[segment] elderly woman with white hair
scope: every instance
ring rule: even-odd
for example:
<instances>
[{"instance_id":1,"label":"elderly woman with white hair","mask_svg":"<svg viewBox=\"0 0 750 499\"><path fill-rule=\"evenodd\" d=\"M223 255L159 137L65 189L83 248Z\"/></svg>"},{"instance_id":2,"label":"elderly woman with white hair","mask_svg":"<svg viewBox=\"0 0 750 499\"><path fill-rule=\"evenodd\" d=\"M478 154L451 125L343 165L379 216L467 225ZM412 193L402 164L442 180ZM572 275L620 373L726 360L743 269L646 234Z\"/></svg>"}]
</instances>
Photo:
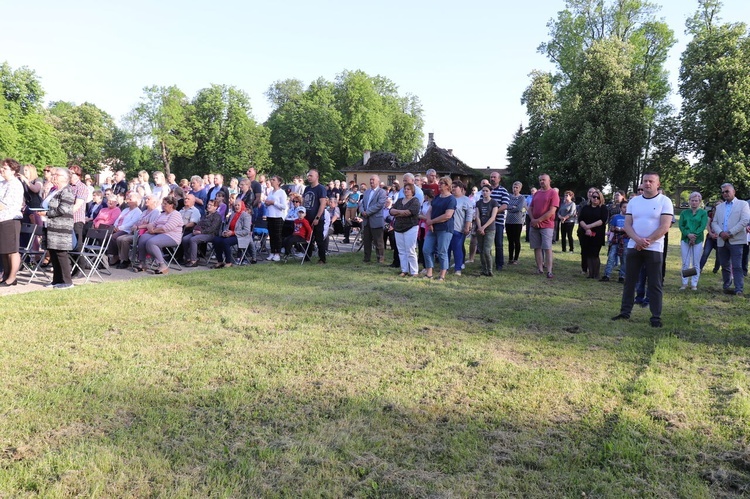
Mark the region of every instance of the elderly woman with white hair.
<instances>
[{"instance_id":1,"label":"elderly woman with white hair","mask_svg":"<svg viewBox=\"0 0 750 499\"><path fill-rule=\"evenodd\" d=\"M117 195L111 194L106 197L107 202L107 206L101 209L93 221L93 227L98 229L102 225L114 225L121 213L121 210L118 204Z\"/></svg>"},{"instance_id":2,"label":"elderly woman with white hair","mask_svg":"<svg viewBox=\"0 0 750 499\"><path fill-rule=\"evenodd\" d=\"M52 282L44 287L52 287L60 289L73 288L71 263L68 252L74 248L73 231L74 222L73 215L76 196L74 189L70 184L70 171L65 168L55 168L52 180L56 188L54 192L48 199L48 208L46 212L46 244L53 270Z\"/></svg>"},{"instance_id":3,"label":"elderly woman with white hair","mask_svg":"<svg viewBox=\"0 0 750 499\"><path fill-rule=\"evenodd\" d=\"M515 181L512 185L512 193L509 197L508 208L507 207L505 227L508 240L509 264L518 264L521 247L521 234L526 215L527 208L526 203L526 197L521 194L522 184L520 181Z\"/></svg>"},{"instance_id":4,"label":"elderly woman with white hair","mask_svg":"<svg viewBox=\"0 0 750 499\"><path fill-rule=\"evenodd\" d=\"M681 290L686 290L690 280L691 289L696 291L700 275L700 261L703 250L703 245L708 219L708 215L706 210L700 208L702 201L702 195L698 192L692 192L689 197L689 209L680 212L679 227L681 234L681 245L682 267L683 271L692 267L695 269L695 275L688 277L683 276Z\"/></svg>"}]
</instances>

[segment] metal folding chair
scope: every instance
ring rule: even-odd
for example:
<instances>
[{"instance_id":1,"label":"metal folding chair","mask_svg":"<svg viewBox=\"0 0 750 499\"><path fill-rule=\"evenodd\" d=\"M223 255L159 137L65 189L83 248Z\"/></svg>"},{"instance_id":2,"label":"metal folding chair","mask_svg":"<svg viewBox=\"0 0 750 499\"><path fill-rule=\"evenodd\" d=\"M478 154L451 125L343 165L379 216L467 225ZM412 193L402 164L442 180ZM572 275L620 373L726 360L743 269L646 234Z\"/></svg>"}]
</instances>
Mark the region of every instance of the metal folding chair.
<instances>
[{"instance_id":1,"label":"metal folding chair","mask_svg":"<svg viewBox=\"0 0 750 499\"><path fill-rule=\"evenodd\" d=\"M256 244L256 258L260 258L261 253L265 252L268 253L267 243L269 235L268 229L263 227L255 227L253 230L253 236L254 244Z\"/></svg>"},{"instance_id":2,"label":"metal folding chair","mask_svg":"<svg viewBox=\"0 0 750 499\"><path fill-rule=\"evenodd\" d=\"M41 228L35 224L23 223L21 227L21 235L28 235L27 245L19 247L20 258L22 267L21 271L28 271L30 275L27 284L30 284L40 270L44 276L49 282L50 278L45 269L41 265L46 255L46 249L33 250L34 243L41 232Z\"/></svg>"},{"instance_id":3,"label":"metal folding chair","mask_svg":"<svg viewBox=\"0 0 750 499\"><path fill-rule=\"evenodd\" d=\"M74 273L78 269L85 277L84 284L88 283L95 272L101 282L105 282L98 268L106 258L106 250L112 235L112 227L104 229L100 228L98 229L92 228L87 231L80 251L69 251L72 263ZM101 270L108 275L112 274L105 265Z\"/></svg>"}]
</instances>

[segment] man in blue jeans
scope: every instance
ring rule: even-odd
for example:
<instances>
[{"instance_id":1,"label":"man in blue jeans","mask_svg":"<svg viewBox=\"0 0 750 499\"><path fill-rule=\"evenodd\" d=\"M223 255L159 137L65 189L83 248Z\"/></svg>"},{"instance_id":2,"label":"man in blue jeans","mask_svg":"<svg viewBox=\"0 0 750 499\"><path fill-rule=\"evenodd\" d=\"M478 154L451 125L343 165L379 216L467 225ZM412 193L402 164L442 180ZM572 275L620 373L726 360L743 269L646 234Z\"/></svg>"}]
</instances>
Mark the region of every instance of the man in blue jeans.
<instances>
[{"instance_id":1,"label":"man in blue jeans","mask_svg":"<svg viewBox=\"0 0 750 499\"><path fill-rule=\"evenodd\" d=\"M505 212L508 207L509 197L509 193L504 187L500 185L501 177L499 172L493 171L490 176L491 198L497 202L499 207L495 223L495 266L497 271L502 271L504 264L503 239L505 220Z\"/></svg>"},{"instance_id":2,"label":"man in blue jeans","mask_svg":"<svg viewBox=\"0 0 750 499\"><path fill-rule=\"evenodd\" d=\"M744 288L744 277L742 267L742 260L743 248L747 243L747 234L746 229L750 221L750 207L747 202L736 198L734 186L727 182L720 187L724 203L719 204L716 208L712 224L713 231L718 234L717 242L718 246L717 252L721 263L724 293L743 296ZM734 291L730 288L733 279L734 283Z\"/></svg>"},{"instance_id":3,"label":"man in blue jeans","mask_svg":"<svg viewBox=\"0 0 750 499\"><path fill-rule=\"evenodd\" d=\"M664 236L671 226L673 215L673 205L669 198L658 192L660 185L659 174L648 172L643 175L642 183L643 194L630 200L625 217L625 232L630 239L626 252L626 274L621 304L620 313L611 320L629 319L634 305L635 290L641 268L645 265L648 282L649 307L652 315L650 321L651 327L662 327L661 315L662 307L662 282L661 269L663 253Z\"/></svg>"}]
</instances>

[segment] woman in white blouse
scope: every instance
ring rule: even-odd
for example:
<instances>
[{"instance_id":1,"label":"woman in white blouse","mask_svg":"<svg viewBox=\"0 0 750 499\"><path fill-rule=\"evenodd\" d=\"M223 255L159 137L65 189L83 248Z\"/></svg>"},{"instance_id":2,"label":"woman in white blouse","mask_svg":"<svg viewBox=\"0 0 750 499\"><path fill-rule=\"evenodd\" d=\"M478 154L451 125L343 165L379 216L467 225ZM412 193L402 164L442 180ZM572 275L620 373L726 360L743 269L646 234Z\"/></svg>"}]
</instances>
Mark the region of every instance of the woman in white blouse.
<instances>
[{"instance_id":1,"label":"woman in white blouse","mask_svg":"<svg viewBox=\"0 0 750 499\"><path fill-rule=\"evenodd\" d=\"M270 244L270 254L267 260L279 261L282 242L282 232L287 206L287 196L285 192L281 187L283 180L277 175L270 177L271 190L267 195L265 201L267 226L269 234Z\"/></svg>"},{"instance_id":2,"label":"woman in white blouse","mask_svg":"<svg viewBox=\"0 0 750 499\"><path fill-rule=\"evenodd\" d=\"M20 257L19 248L24 190L21 182L18 178L21 170L20 164L15 159L7 158L0 163L0 176L4 179L0 183L0 257L2 258L3 276L0 286L12 286L17 284L16 274L20 266Z\"/></svg>"}]
</instances>

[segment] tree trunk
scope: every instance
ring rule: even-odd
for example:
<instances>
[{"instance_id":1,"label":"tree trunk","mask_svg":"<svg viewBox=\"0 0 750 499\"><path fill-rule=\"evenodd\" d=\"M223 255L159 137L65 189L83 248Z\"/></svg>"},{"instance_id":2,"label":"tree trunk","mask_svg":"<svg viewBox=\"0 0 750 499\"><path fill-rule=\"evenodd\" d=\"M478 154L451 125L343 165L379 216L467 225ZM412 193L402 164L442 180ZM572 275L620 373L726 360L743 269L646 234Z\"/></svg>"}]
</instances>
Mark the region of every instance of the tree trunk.
<instances>
[{"instance_id":1,"label":"tree trunk","mask_svg":"<svg viewBox=\"0 0 750 499\"><path fill-rule=\"evenodd\" d=\"M161 158L164 166L165 172L165 176L169 178L170 172L170 166L169 153L166 146L165 142L161 140L160 146L161 144Z\"/></svg>"}]
</instances>

